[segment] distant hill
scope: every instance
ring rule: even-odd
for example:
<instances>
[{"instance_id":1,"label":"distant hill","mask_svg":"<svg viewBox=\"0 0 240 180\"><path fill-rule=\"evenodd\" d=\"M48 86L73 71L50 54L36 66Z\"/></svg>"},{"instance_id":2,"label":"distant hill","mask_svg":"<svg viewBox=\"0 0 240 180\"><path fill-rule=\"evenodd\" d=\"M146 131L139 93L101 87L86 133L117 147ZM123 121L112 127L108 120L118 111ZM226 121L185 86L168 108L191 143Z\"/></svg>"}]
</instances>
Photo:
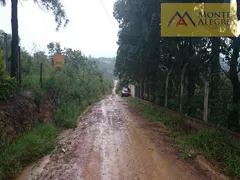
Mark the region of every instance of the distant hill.
<instances>
[{"instance_id":1,"label":"distant hill","mask_svg":"<svg viewBox=\"0 0 240 180\"><path fill-rule=\"evenodd\" d=\"M111 81L113 80L113 73L115 65L116 58L115 57L111 58L103 57L97 58L89 57L90 60L95 61L98 67L103 74L104 77Z\"/></svg>"}]
</instances>

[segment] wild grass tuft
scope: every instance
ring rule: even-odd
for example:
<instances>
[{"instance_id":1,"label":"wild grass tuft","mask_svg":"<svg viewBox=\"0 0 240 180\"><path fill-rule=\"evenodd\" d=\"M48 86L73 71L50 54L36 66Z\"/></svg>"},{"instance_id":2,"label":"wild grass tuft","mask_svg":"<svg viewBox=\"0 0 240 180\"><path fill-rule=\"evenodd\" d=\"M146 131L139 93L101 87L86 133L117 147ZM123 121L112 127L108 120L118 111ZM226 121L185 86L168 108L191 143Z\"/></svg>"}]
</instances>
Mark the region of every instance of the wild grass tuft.
<instances>
[{"instance_id":1,"label":"wild grass tuft","mask_svg":"<svg viewBox=\"0 0 240 180\"><path fill-rule=\"evenodd\" d=\"M228 136L224 133L213 130L210 130L204 129L184 136L183 139L184 145L189 149L195 149L199 151L204 154L204 155L210 159L213 159L219 162L223 169L223 171L225 171L231 176L240 178L240 152L236 149L231 146L228 142Z\"/></svg>"},{"instance_id":2,"label":"wild grass tuft","mask_svg":"<svg viewBox=\"0 0 240 180\"><path fill-rule=\"evenodd\" d=\"M128 99L130 105L135 109L140 111L142 115L148 119L155 121L161 121L171 132L171 139L170 143L176 148L181 149L180 158L183 159L195 159L197 152L204 154L207 158L218 161L224 172L232 177L240 178L240 151L229 144L229 136L221 132L215 130L203 129L197 131L193 131L185 133L181 128L177 126L179 124L175 122L181 121L181 117L178 115L169 113L163 109L155 107L149 104L145 104L138 100L133 98Z\"/></svg>"},{"instance_id":3,"label":"wild grass tuft","mask_svg":"<svg viewBox=\"0 0 240 180\"><path fill-rule=\"evenodd\" d=\"M38 159L43 155L47 153L53 149L55 145L57 133L57 129L53 125L49 124L41 124L36 126L29 132L24 134L20 137L17 138L11 143L5 141L1 141L2 145L0 147L0 180L11 179L27 165L32 162Z\"/></svg>"},{"instance_id":4,"label":"wild grass tuft","mask_svg":"<svg viewBox=\"0 0 240 180\"><path fill-rule=\"evenodd\" d=\"M83 109L84 107L75 102L64 102L66 103L62 103L56 110L54 116L55 122L58 127L67 128L72 128L76 127L77 123L77 120L80 113Z\"/></svg>"}]
</instances>

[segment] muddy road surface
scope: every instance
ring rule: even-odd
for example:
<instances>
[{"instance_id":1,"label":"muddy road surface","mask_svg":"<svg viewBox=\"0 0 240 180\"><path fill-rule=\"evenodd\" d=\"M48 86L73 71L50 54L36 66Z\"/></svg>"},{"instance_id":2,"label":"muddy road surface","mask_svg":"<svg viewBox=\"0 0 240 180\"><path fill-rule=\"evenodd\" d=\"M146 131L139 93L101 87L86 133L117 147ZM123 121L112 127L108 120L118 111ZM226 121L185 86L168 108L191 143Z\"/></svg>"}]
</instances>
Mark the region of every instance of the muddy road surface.
<instances>
[{"instance_id":1,"label":"muddy road surface","mask_svg":"<svg viewBox=\"0 0 240 180\"><path fill-rule=\"evenodd\" d=\"M189 163L178 159L171 149L167 144L165 134L163 129L155 127L151 128L151 123L132 112L126 101L114 94L107 97L94 105L82 116L78 127L71 131L66 133L64 138L60 141L56 151L28 169L25 173L25 179L46 180L200 180L211 179L202 171L196 167L193 163ZM17 180L24 180L23 176ZM159 136L156 137L156 131Z\"/></svg>"}]
</instances>

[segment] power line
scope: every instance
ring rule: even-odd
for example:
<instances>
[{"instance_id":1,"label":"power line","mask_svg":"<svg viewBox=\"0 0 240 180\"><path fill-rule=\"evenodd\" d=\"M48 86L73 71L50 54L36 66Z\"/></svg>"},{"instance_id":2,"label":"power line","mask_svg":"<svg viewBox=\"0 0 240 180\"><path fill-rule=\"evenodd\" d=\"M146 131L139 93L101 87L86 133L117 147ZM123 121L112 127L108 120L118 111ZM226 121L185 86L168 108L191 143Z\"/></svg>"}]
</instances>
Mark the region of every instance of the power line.
<instances>
[{"instance_id":1,"label":"power line","mask_svg":"<svg viewBox=\"0 0 240 180\"><path fill-rule=\"evenodd\" d=\"M118 31L112 19L111 18L111 17L108 12L107 9L106 9L104 4L102 0L100 0L100 2L102 6L108 17L112 24L116 30L117 31Z\"/></svg>"}]
</instances>

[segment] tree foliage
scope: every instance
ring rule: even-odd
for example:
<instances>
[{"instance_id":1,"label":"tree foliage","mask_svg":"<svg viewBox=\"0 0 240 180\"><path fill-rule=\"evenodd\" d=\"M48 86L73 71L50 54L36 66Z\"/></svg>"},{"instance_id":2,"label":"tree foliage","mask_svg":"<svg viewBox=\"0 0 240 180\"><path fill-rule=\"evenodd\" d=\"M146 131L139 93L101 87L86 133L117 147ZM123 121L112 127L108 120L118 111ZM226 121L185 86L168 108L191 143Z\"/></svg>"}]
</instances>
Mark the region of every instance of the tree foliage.
<instances>
[{"instance_id":1,"label":"tree foliage","mask_svg":"<svg viewBox=\"0 0 240 180\"><path fill-rule=\"evenodd\" d=\"M88 58L79 50L75 50L71 48L62 48L59 42L50 42L47 46L48 50L47 52L38 50L37 49L31 54L23 48L21 48L21 69L20 69L22 77L22 91L26 91L31 92L33 99L38 105L41 103L44 93L50 94L57 105L56 118L59 122L57 124L63 127L74 127L77 121L77 117L81 111L88 105L100 99L104 95L110 91L112 82L112 78L104 76L105 69L100 70L94 58ZM5 69L5 64L2 58L2 51L0 51L0 100L8 100L14 93L16 89L16 84L15 79L9 76L9 69ZM64 67L56 70L53 66L54 55L58 53L64 55L65 59ZM40 65L42 65L42 86L40 83ZM0 47L3 47L3 42L0 37ZM71 110L68 110L71 106Z\"/></svg>"},{"instance_id":2,"label":"tree foliage","mask_svg":"<svg viewBox=\"0 0 240 180\"><path fill-rule=\"evenodd\" d=\"M207 111L210 122L227 127L233 130L239 130L239 125L240 81L238 68L240 63L239 58L239 38L213 38L201 37L197 38L191 37L178 37L166 38L160 37L160 29L161 25L160 18L160 10L159 6L162 1L142 0L119 0L115 3L114 10L114 16L119 23L120 30L118 35L119 37L118 43L119 47L117 53L115 69L115 75L119 77L123 82L130 82L136 85L136 92L142 98L144 93L150 94L147 99L162 105L167 104L163 101L168 100L167 106L173 109L179 110L179 103L182 108L182 112L191 116L201 119L203 118L203 111ZM209 81L209 94L206 100L205 86ZM208 108L204 110L203 104L208 104ZM163 2L182 2L180 1L170 1L166 0ZM168 83L167 92L165 87Z\"/></svg>"},{"instance_id":3,"label":"tree foliage","mask_svg":"<svg viewBox=\"0 0 240 180\"><path fill-rule=\"evenodd\" d=\"M61 26L65 26L64 27L68 24L69 20L66 15L66 13L60 0L33 0L33 2L39 6L39 8L47 12L52 13L55 17L55 21L57 24L57 28L56 26L57 31ZM0 4L4 6L6 5L7 1L5 0L0 0Z\"/></svg>"},{"instance_id":4,"label":"tree foliage","mask_svg":"<svg viewBox=\"0 0 240 180\"><path fill-rule=\"evenodd\" d=\"M11 50L11 77L17 77L18 82L19 80L17 66L19 50L19 43L18 24L18 0L11 0L11 27L12 31ZM60 0L34 0L34 3L38 4L40 8L52 13L55 17L55 22L57 23L57 27L56 30L58 30L62 25L65 27L69 21L66 16L65 11L62 4ZM0 2L4 7L6 3L6 1L4 0L0 0Z\"/></svg>"},{"instance_id":5,"label":"tree foliage","mask_svg":"<svg viewBox=\"0 0 240 180\"><path fill-rule=\"evenodd\" d=\"M22 82L23 88L33 92L37 96L41 95L42 90L51 95L57 107L54 118L57 125L61 127L68 127L68 128L76 126L78 115L85 107L100 99L105 94L109 92L111 83L108 79L104 78L102 73L94 62L86 57L80 50L76 50L69 48L61 48L60 43L52 42L47 45L48 53L38 50L31 55L26 50L22 49L21 55L22 63L21 69L22 73ZM57 70L53 66L53 56L58 53L63 54L65 58L64 67ZM43 73L42 77L43 85L42 84L43 89L40 88L40 63L43 67ZM42 97L36 97L36 101L41 101Z\"/></svg>"},{"instance_id":6,"label":"tree foliage","mask_svg":"<svg viewBox=\"0 0 240 180\"><path fill-rule=\"evenodd\" d=\"M0 100L6 100L11 97L14 93L16 89L16 83L15 78L11 78L10 76L6 74L5 69L6 66L3 60L3 50L2 52L0 48Z\"/></svg>"}]
</instances>

